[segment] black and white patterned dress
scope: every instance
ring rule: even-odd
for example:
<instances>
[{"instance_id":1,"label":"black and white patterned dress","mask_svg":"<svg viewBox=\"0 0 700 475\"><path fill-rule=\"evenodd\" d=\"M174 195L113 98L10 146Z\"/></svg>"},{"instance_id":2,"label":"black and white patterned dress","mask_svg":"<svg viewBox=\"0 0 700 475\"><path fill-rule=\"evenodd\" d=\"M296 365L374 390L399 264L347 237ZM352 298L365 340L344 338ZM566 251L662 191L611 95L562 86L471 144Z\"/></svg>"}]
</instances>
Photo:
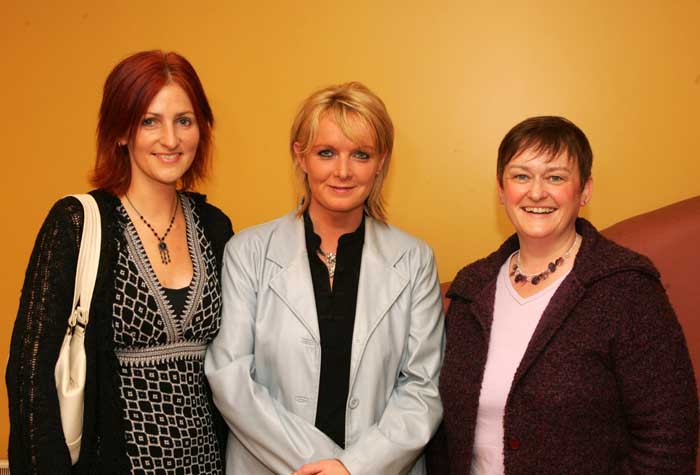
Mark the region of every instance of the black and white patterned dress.
<instances>
[{"instance_id":1,"label":"black and white patterned dress","mask_svg":"<svg viewBox=\"0 0 700 475\"><path fill-rule=\"evenodd\" d=\"M193 267L193 275L182 314L176 315L151 266L135 228L127 215L125 231L127 246L120 251L116 282L117 294L113 309L113 323L115 351L120 368L120 386L126 420L126 447L133 474L222 474L219 448L207 395L204 372L204 357L207 344L218 332L221 301L214 251L206 239L191 199L181 193L180 201L185 218L187 241Z\"/></svg>"}]
</instances>

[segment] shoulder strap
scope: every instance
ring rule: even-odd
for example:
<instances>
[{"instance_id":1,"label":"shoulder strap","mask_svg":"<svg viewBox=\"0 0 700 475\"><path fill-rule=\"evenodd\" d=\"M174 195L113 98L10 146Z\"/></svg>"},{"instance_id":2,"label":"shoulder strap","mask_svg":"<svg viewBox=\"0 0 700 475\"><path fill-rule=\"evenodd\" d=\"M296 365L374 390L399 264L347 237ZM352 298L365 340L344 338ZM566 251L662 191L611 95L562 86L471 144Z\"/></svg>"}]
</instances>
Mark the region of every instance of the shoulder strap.
<instances>
[{"instance_id":1,"label":"shoulder strap","mask_svg":"<svg viewBox=\"0 0 700 475\"><path fill-rule=\"evenodd\" d=\"M86 327L89 319L89 313L99 262L101 239L101 225L99 209L94 198L88 194L71 195L80 201L84 209L84 216L80 249L77 263L73 303L73 309L78 311L72 312L69 321L69 326L74 327L76 322Z\"/></svg>"}]
</instances>

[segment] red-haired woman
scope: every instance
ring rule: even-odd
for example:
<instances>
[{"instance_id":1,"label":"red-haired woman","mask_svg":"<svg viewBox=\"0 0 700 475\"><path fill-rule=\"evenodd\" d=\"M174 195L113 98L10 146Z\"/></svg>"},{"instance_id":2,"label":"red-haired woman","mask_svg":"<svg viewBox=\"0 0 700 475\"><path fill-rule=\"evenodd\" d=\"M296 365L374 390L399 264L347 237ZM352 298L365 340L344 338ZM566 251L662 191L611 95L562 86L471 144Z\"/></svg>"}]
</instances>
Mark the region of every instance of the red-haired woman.
<instances>
[{"instance_id":1,"label":"red-haired woman","mask_svg":"<svg viewBox=\"0 0 700 475\"><path fill-rule=\"evenodd\" d=\"M54 368L70 311L83 217L82 205L72 196L55 203L41 229L28 266L12 340L6 379L9 394L11 428L9 452L12 473L140 473L221 474L222 433L204 377L203 361L206 345L219 330L220 266L224 243L233 235L230 220L201 195L188 191L205 176L210 162L213 116L199 78L188 60L175 53L148 51L132 55L118 64L106 79L97 132L97 156L92 182L98 189L91 192L100 209L102 229L101 254L85 342L87 365L83 432L79 458L73 467L62 428L54 379Z\"/></svg>"}]
</instances>

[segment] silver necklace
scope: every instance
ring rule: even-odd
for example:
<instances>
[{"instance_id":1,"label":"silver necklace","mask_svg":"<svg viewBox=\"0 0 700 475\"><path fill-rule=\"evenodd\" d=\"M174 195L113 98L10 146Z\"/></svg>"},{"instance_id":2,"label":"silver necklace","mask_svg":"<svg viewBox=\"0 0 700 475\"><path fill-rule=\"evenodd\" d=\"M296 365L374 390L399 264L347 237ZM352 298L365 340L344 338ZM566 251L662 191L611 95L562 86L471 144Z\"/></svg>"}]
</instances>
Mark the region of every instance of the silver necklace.
<instances>
[{"instance_id":1,"label":"silver necklace","mask_svg":"<svg viewBox=\"0 0 700 475\"><path fill-rule=\"evenodd\" d=\"M324 262L328 270L329 278L333 278L335 273L336 265L336 261L337 255L332 252L326 253L319 247L317 251L324 259Z\"/></svg>"},{"instance_id":2,"label":"silver necklace","mask_svg":"<svg viewBox=\"0 0 700 475\"><path fill-rule=\"evenodd\" d=\"M547 268L542 272L534 274L526 274L520 271L520 250L517 251L516 261L510 274L510 276L514 276L514 283L522 283L529 282L533 285L538 285L543 280L547 279L549 275L555 272L557 268L563 264L565 260L569 258L571 253L579 240L579 235L577 234L573 243L569 249L564 254L548 264Z\"/></svg>"}]
</instances>

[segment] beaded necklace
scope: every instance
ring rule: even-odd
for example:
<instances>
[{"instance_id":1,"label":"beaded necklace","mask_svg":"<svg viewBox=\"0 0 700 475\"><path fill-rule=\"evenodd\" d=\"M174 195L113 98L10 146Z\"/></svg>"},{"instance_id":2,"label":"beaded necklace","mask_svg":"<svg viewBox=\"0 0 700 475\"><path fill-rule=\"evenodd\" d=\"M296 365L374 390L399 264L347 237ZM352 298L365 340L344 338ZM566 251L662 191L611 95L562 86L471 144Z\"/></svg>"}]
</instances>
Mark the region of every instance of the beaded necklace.
<instances>
[{"instance_id":1,"label":"beaded necklace","mask_svg":"<svg viewBox=\"0 0 700 475\"><path fill-rule=\"evenodd\" d=\"M140 219L150 230L157 239L158 241L158 247L162 263L167 265L171 262L171 258L169 252L165 239L171 230L174 222L179 203L177 193L175 195L173 211L168 227L162 237L157 233L153 227L137 209L126 194L125 195L127 201L133 209L138 215Z\"/></svg>"},{"instance_id":2,"label":"beaded necklace","mask_svg":"<svg viewBox=\"0 0 700 475\"><path fill-rule=\"evenodd\" d=\"M526 274L520 271L520 250L517 251L516 261L509 276L514 276L514 282L523 284L529 282L533 285L538 285L543 280L547 279L549 275L555 272L557 268L563 264L565 260L569 258L571 253L581 237L577 234L573 243L569 249L564 254L548 264L547 268L542 272L534 274Z\"/></svg>"}]
</instances>

